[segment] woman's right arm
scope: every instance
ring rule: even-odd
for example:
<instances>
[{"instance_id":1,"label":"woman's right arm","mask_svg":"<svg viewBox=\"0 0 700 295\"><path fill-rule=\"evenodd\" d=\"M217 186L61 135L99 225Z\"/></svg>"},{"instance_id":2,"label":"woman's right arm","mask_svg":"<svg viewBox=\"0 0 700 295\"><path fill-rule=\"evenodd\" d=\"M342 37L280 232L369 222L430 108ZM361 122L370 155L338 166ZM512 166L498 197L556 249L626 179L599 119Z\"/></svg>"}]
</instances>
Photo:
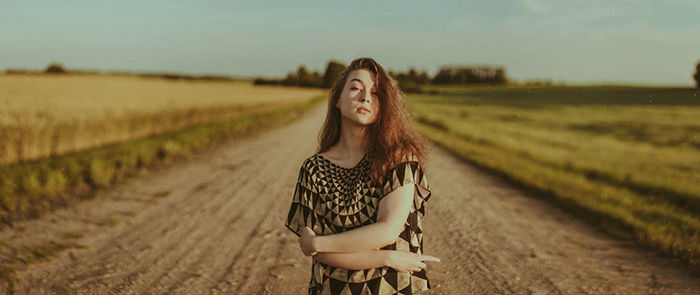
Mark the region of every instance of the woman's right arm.
<instances>
[{"instance_id":1,"label":"woman's right arm","mask_svg":"<svg viewBox=\"0 0 700 295\"><path fill-rule=\"evenodd\" d=\"M348 253L320 252L313 256L316 260L332 266L337 267L354 270L358 270L382 267L387 266L401 272L418 271L426 267L424 261L429 261L440 262L438 258L428 255L422 255L406 251L384 250L369 250L360 252Z\"/></svg>"},{"instance_id":2,"label":"woman's right arm","mask_svg":"<svg viewBox=\"0 0 700 295\"><path fill-rule=\"evenodd\" d=\"M367 251L348 253L340 253L320 252L313 256L315 260L322 262L329 265L346 269L357 270L376 268L386 266L387 252L389 251L377 250L367 250Z\"/></svg>"}]
</instances>

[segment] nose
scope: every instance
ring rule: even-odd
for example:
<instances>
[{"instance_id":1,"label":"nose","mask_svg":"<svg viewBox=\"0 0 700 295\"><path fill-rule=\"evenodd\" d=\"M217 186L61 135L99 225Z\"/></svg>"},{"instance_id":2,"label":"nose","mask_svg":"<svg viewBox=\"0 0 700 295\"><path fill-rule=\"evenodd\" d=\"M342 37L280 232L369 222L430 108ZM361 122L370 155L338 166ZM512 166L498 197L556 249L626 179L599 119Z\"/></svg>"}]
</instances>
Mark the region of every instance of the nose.
<instances>
[{"instance_id":1,"label":"nose","mask_svg":"<svg viewBox=\"0 0 700 295\"><path fill-rule=\"evenodd\" d=\"M360 102L365 102L369 103L371 102L370 97L371 99L371 95L370 91L365 91L363 95L360 98Z\"/></svg>"}]
</instances>

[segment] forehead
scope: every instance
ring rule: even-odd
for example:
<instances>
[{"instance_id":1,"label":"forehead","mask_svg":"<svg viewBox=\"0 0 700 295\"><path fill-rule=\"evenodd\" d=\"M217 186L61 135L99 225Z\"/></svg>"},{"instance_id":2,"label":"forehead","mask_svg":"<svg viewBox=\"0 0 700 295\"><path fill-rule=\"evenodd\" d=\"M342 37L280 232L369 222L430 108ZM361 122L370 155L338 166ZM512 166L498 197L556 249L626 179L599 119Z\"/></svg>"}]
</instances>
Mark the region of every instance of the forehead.
<instances>
[{"instance_id":1,"label":"forehead","mask_svg":"<svg viewBox=\"0 0 700 295\"><path fill-rule=\"evenodd\" d=\"M351 80L355 79L359 80L367 87L371 87L373 86L375 82L375 78L373 74L369 71L364 69L360 69L358 70L354 70L349 73L348 78L348 83L354 82ZM356 82L358 81L353 81Z\"/></svg>"}]
</instances>

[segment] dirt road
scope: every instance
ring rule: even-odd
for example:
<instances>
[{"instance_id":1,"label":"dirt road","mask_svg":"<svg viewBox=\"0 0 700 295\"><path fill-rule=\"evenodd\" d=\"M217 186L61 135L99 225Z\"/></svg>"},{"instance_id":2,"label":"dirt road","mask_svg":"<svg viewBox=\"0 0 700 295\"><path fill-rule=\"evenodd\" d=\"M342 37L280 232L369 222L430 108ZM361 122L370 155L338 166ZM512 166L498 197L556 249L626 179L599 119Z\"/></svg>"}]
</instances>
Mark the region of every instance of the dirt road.
<instances>
[{"instance_id":1,"label":"dirt road","mask_svg":"<svg viewBox=\"0 0 700 295\"><path fill-rule=\"evenodd\" d=\"M318 107L302 120L288 126L216 148L190 160L158 169L124 183L72 208L60 210L39 219L18 223L13 229L0 232L0 239L9 243L1 255L10 255L8 250L34 245L85 245L81 248L69 247L51 260L32 264L17 273L17 294L305 294L310 268L310 259L303 256L297 247L296 236L283 226L301 161L314 153L316 135L324 116L324 107ZM424 223L426 253L440 257L443 262L429 265L428 274L434 289L425 294L700 294L700 279L656 256L607 237L551 206L510 187L502 181L459 161L441 149L434 148L427 166L433 195L428 205Z\"/></svg>"}]
</instances>

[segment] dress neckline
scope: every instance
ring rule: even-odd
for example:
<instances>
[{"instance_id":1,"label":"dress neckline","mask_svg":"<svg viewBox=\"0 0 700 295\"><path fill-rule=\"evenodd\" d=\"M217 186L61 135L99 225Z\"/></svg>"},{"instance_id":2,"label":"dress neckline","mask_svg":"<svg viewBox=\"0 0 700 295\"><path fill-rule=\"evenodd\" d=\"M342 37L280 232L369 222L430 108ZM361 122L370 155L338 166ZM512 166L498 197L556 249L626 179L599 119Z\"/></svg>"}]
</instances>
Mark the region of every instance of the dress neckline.
<instances>
[{"instance_id":1,"label":"dress neckline","mask_svg":"<svg viewBox=\"0 0 700 295\"><path fill-rule=\"evenodd\" d=\"M328 159L319 153L315 154L323 160L329 163L333 166L344 170L352 170L356 169L362 165L366 160L367 156L370 154L370 150L368 150L354 167L348 168L339 165Z\"/></svg>"}]
</instances>

